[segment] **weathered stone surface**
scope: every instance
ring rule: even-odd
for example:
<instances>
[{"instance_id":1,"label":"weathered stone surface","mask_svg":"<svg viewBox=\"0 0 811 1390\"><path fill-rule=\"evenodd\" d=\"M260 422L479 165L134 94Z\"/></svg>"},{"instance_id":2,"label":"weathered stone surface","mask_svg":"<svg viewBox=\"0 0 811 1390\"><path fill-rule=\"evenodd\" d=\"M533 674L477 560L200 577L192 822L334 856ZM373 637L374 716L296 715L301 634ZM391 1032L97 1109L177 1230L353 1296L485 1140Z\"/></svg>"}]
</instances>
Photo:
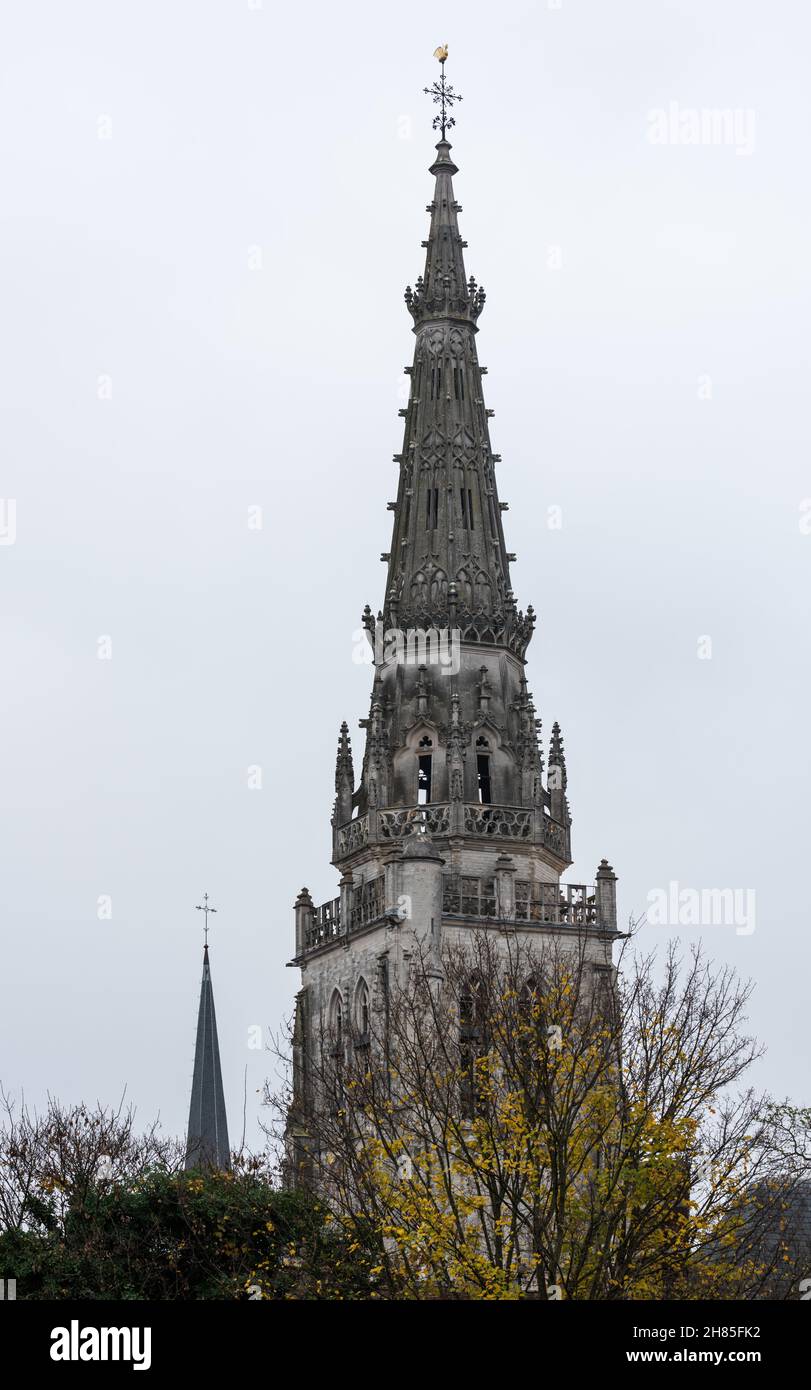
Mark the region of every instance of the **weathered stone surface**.
<instances>
[{"instance_id":1,"label":"weathered stone surface","mask_svg":"<svg viewBox=\"0 0 811 1390\"><path fill-rule=\"evenodd\" d=\"M443 138L431 171L436 179L424 273L406 295L416 337L402 452L394 456L399 472L383 608L376 619L367 605L363 620L375 652L375 670L360 780L355 777L347 725L342 725L338 746L333 817L333 861L342 873L338 898L316 908L304 889L296 905L296 962L303 971L297 1024L298 1092L309 1035L339 1011L350 1021L365 990L375 1006L384 980L405 982L418 944L440 972L443 941L461 941L488 922L541 939L586 937L586 956L598 970L609 968L616 931L616 876L604 860L593 887L556 886L571 859L566 763L560 726L553 724L546 780L538 720L525 675L525 653L534 625L533 609L520 613L513 593L497 488L476 334L485 294L466 274L451 178L457 171Z\"/></svg>"}]
</instances>

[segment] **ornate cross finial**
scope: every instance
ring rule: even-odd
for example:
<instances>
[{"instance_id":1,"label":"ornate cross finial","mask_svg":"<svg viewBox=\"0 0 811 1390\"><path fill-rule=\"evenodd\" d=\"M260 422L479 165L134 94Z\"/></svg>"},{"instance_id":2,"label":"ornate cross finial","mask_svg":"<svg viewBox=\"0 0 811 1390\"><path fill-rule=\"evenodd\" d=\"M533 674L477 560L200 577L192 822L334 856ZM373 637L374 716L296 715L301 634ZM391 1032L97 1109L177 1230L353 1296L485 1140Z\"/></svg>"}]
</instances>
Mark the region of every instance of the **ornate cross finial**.
<instances>
[{"instance_id":1,"label":"ornate cross finial","mask_svg":"<svg viewBox=\"0 0 811 1390\"><path fill-rule=\"evenodd\" d=\"M450 109L455 102L462 99L461 95L455 93L451 84L446 84L444 67L448 54L448 45L444 44L436 49L433 56L440 62L441 74L439 81L424 89L425 94L432 95L434 103L440 105L440 112L433 118L432 128L441 130L442 141L446 139L446 129L452 128L455 124L455 120L450 113Z\"/></svg>"},{"instance_id":2,"label":"ornate cross finial","mask_svg":"<svg viewBox=\"0 0 811 1390\"><path fill-rule=\"evenodd\" d=\"M204 912L205 916L205 925L204 929L205 937L205 946L207 950L207 942L209 926L208 925L208 916L210 912L216 914L217 909L209 906L209 896L206 892L203 896L203 904L196 905L196 910L200 910Z\"/></svg>"}]
</instances>

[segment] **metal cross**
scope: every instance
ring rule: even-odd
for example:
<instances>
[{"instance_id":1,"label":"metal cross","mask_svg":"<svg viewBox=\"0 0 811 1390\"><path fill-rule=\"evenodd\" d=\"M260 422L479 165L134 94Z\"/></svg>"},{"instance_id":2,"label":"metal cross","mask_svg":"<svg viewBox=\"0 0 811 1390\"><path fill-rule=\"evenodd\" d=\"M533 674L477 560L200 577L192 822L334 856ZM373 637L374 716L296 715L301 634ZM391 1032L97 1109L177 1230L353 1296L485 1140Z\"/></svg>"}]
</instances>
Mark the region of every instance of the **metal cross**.
<instances>
[{"instance_id":1,"label":"metal cross","mask_svg":"<svg viewBox=\"0 0 811 1390\"><path fill-rule=\"evenodd\" d=\"M202 910L205 914L205 925L204 929L205 935L205 945L207 949L207 940L209 927L208 924L208 916L210 912L216 914L217 909L209 906L209 896L206 892L203 896L203 904L196 905L196 910Z\"/></svg>"},{"instance_id":2,"label":"metal cross","mask_svg":"<svg viewBox=\"0 0 811 1390\"><path fill-rule=\"evenodd\" d=\"M447 43L435 50L434 55L440 62L441 74L439 82L434 82L431 87L424 88L425 94L432 95L434 103L439 104L440 112L433 118L432 128L441 130L442 141L446 136L446 130L455 125L455 120L450 113L450 109L455 102L462 99L461 95L454 93L453 86L446 84L444 68L448 53Z\"/></svg>"}]
</instances>

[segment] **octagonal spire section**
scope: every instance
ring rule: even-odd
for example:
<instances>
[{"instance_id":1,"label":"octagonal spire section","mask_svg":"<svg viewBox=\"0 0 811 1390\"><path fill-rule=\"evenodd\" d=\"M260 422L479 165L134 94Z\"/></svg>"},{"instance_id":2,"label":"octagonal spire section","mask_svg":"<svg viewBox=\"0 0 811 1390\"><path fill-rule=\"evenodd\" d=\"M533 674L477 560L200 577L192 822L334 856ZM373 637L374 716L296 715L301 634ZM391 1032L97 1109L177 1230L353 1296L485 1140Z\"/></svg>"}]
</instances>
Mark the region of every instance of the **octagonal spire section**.
<instances>
[{"instance_id":1,"label":"octagonal spire section","mask_svg":"<svg viewBox=\"0 0 811 1390\"><path fill-rule=\"evenodd\" d=\"M205 945L191 1097L185 1163L185 1169L213 1169L228 1170L230 1166L230 1154L215 1010L208 949Z\"/></svg>"},{"instance_id":2,"label":"octagonal spire section","mask_svg":"<svg viewBox=\"0 0 811 1390\"><path fill-rule=\"evenodd\" d=\"M455 629L463 641L507 646L522 659L535 622L530 608L525 616L517 611L508 571L512 557L506 550L489 426L476 343L477 322L485 294L466 274L453 183L457 169L444 138L436 145L437 157L431 167L435 183L424 275L405 293L416 336L409 402L404 410L405 424L394 524L383 613L387 627Z\"/></svg>"},{"instance_id":3,"label":"octagonal spire section","mask_svg":"<svg viewBox=\"0 0 811 1390\"><path fill-rule=\"evenodd\" d=\"M454 197L452 178L459 170L450 156L451 144L443 139L437 145L437 158L430 168L436 179L434 199L428 206L431 218L424 274L419 277L414 288L408 287L405 296L407 305L416 325L434 318L453 318L475 325L485 302L485 291L477 285L473 277L466 281L463 251L465 244L459 231L457 215L461 210Z\"/></svg>"}]
</instances>

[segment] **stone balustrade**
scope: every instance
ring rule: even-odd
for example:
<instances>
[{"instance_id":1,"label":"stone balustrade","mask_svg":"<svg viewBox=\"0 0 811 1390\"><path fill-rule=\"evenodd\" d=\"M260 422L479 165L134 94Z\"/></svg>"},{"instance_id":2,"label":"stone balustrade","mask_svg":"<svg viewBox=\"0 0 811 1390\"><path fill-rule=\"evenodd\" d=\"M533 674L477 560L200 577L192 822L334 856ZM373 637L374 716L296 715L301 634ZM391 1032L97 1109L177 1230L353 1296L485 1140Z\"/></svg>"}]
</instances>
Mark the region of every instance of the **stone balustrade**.
<instances>
[{"instance_id":1,"label":"stone balustrade","mask_svg":"<svg viewBox=\"0 0 811 1390\"><path fill-rule=\"evenodd\" d=\"M511 855L499 854L493 874L485 877L455 872L442 874L442 916L467 921L611 932L617 931L616 876L605 859L598 868L596 884L549 883L518 877ZM334 942L390 916L394 922L399 916L390 905L387 913L385 874L355 885L344 880L344 902L338 897L316 907L304 889L296 904L299 953L306 953Z\"/></svg>"},{"instance_id":2,"label":"stone balustrade","mask_svg":"<svg viewBox=\"0 0 811 1390\"><path fill-rule=\"evenodd\" d=\"M341 927L341 903L338 897L312 909L309 922L304 935L306 949L313 949L335 939L340 935Z\"/></svg>"},{"instance_id":3,"label":"stone balustrade","mask_svg":"<svg viewBox=\"0 0 811 1390\"><path fill-rule=\"evenodd\" d=\"M443 914L477 920L510 921L521 923L583 927L596 927L600 925L597 885L549 884L515 878L510 892L509 885L501 883L499 874L483 878L460 874L445 874L443 878Z\"/></svg>"},{"instance_id":4,"label":"stone balustrade","mask_svg":"<svg viewBox=\"0 0 811 1390\"><path fill-rule=\"evenodd\" d=\"M490 804L460 802L401 808L374 809L337 827L334 839L334 857L338 861L348 858L367 845L401 839L427 828L431 836L465 836L484 840L518 842L543 845L564 862L570 859L569 827L554 820L542 809Z\"/></svg>"}]
</instances>

